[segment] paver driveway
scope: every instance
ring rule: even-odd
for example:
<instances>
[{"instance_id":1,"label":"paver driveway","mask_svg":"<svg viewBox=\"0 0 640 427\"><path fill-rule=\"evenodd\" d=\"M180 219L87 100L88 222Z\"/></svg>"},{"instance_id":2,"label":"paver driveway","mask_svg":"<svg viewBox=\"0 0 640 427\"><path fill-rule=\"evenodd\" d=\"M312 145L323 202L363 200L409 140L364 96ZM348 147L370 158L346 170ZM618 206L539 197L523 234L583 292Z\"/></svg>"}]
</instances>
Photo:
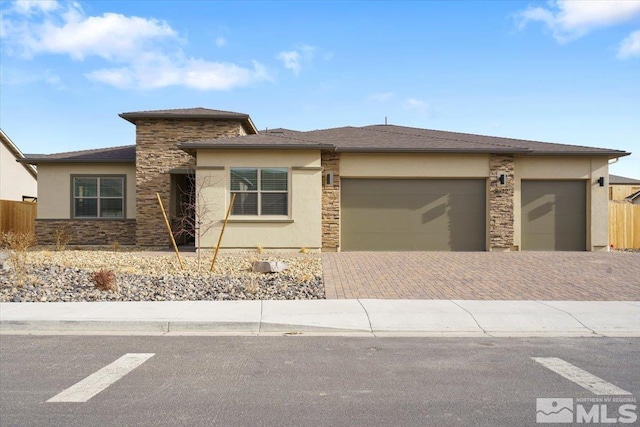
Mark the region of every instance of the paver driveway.
<instances>
[{"instance_id":1,"label":"paver driveway","mask_svg":"<svg viewBox=\"0 0 640 427\"><path fill-rule=\"evenodd\" d=\"M511 252L507 253L487 252L342 252L344 253L322 253L323 273L327 298L451 299L482 300L640 300L640 253L620 252L601 253L585 252Z\"/></svg>"}]
</instances>

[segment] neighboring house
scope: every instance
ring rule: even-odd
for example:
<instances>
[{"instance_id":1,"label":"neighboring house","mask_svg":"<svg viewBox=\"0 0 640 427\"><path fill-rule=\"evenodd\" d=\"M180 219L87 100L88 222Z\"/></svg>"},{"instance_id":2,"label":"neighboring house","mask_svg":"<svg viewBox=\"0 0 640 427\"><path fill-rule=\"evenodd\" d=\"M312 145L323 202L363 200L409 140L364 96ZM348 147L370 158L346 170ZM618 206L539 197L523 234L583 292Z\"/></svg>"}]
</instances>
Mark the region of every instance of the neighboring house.
<instances>
[{"instance_id":1,"label":"neighboring house","mask_svg":"<svg viewBox=\"0 0 640 427\"><path fill-rule=\"evenodd\" d=\"M136 145L33 157L22 161L38 165L40 180L37 233L41 243L53 243L56 228L68 226L74 231L76 244L135 244L143 246L164 246L170 243L156 197L158 192L172 217L183 210L181 192L190 176L196 176L196 183L206 183L198 198L211 205L204 222L215 223L217 228L203 237L201 247L214 247L232 194L237 194L223 242L225 249L264 249L387 250L501 251L506 250L606 250L608 246L608 204L606 182L609 160L630 154L623 151L457 133L388 125L337 128L304 132L282 129L258 132L248 114L196 108L124 113L119 115L136 126Z\"/></svg>"},{"instance_id":2,"label":"neighboring house","mask_svg":"<svg viewBox=\"0 0 640 427\"><path fill-rule=\"evenodd\" d=\"M630 196L635 193L640 192L640 180L614 175L609 175L609 200L617 200L619 201L627 199Z\"/></svg>"},{"instance_id":3,"label":"neighboring house","mask_svg":"<svg viewBox=\"0 0 640 427\"><path fill-rule=\"evenodd\" d=\"M0 138L1 142L0 149L0 200L11 200L18 201L35 199L37 195L37 170L33 165L26 163L18 163L16 160L24 159L24 155L5 133L0 128Z\"/></svg>"}]
</instances>

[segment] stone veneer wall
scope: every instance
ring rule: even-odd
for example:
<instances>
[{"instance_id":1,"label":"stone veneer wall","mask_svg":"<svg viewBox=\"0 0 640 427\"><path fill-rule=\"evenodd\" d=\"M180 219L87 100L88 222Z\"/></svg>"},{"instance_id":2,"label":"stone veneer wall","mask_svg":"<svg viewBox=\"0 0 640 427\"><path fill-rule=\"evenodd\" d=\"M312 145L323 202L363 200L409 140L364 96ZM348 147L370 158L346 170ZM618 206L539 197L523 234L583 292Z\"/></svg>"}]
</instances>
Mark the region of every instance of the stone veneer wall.
<instances>
[{"instance_id":1,"label":"stone veneer wall","mask_svg":"<svg viewBox=\"0 0 640 427\"><path fill-rule=\"evenodd\" d=\"M322 210L322 251L338 251L340 246L340 169L339 165L340 159L339 154L331 151L321 151L321 165L323 169ZM326 185L326 172L333 172L334 176L333 185Z\"/></svg>"},{"instance_id":2,"label":"stone veneer wall","mask_svg":"<svg viewBox=\"0 0 640 427\"><path fill-rule=\"evenodd\" d=\"M68 220L64 219L52 220L41 219L35 221L35 229L39 245L51 245L56 244L56 230L66 230L71 236L70 244L93 245L109 245L116 243L123 245L134 245L136 234L136 219L108 220Z\"/></svg>"},{"instance_id":3,"label":"stone veneer wall","mask_svg":"<svg viewBox=\"0 0 640 427\"><path fill-rule=\"evenodd\" d=\"M490 233L490 249L511 249L514 244L514 157L511 155L500 155L492 154L490 157L490 178L489 201ZM502 173L506 174L506 181L504 185L499 184L499 175Z\"/></svg>"},{"instance_id":4,"label":"stone veneer wall","mask_svg":"<svg viewBox=\"0 0 640 427\"><path fill-rule=\"evenodd\" d=\"M241 136L247 134L239 121L203 119L138 119L136 123L136 243L141 246L161 246L171 244L155 193L160 194L165 210L169 211L171 181L169 170L180 168L195 168L195 158L178 148L177 145L184 142L227 137Z\"/></svg>"}]
</instances>

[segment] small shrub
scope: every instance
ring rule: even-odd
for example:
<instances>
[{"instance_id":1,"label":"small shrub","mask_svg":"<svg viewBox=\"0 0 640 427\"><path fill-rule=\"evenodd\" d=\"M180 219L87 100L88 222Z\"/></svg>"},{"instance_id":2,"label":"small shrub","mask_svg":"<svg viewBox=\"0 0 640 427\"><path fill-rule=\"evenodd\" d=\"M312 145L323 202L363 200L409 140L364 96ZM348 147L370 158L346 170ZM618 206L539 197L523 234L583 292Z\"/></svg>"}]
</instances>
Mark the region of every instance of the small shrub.
<instances>
[{"instance_id":1,"label":"small shrub","mask_svg":"<svg viewBox=\"0 0 640 427\"><path fill-rule=\"evenodd\" d=\"M121 247L121 246L118 241L115 241L111 243L111 250L114 252L116 252L120 251Z\"/></svg>"},{"instance_id":2,"label":"small shrub","mask_svg":"<svg viewBox=\"0 0 640 427\"><path fill-rule=\"evenodd\" d=\"M263 249L262 245L258 245L257 248L258 255L259 254L263 254L264 252L264 247Z\"/></svg>"},{"instance_id":3,"label":"small shrub","mask_svg":"<svg viewBox=\"0 0 640 427\"><path fill-rule=\"evenodd\" d=\"M17 286L21 286L24 285L27 279L28 262L28 250L34 246L37 241L34 232L2 232L0 235L0 247L7 248L9 251L9 259L13 268Z\"/></svg>"},{"instance_id":4,"label":"small shrub","mask_svg":"<svg viewBox=\"0 0 640 427\"><path fill-rule=\"evenodd\" d=\"M251 278L250 285L245 287L245 289L248 294L255 295L257 294L260 288L259 284L255 283L254 281L255 277L252 273L250 277Z\"/></svg>"},{"instance_id":5,"label":"small shrub","mask_svg":"<svg viewBox=\"0 0 640 427\"><path fill-rule=\"evenodd\" d=\"M71 240L72 236L67 226L62 227L55 228L56 250L59 251L64 251Z\"/></svg>"},{"instance_id":6,"label":"small shrub","mask_svg":"<svg viewBox=\"0 0 640 427\"><path fill-rule=\"evenodd\" d=\"M117 290L115 273L110 270L106 270L102 269L94 272L91 277L95 287L102 291L115 291Z\"/></svg>"},{"instance_id":7,"label":"small shrub","mask_svg":"<svg viewBox=\"0 0 640 427\"><path fill-rule=\"evenodd\" d=\"M303 248L302 246L299 252L303 254L309 253L308 252L307 248L303 246Z\"/></svg>"},{"instance_id":8,"label":"small shrub","mask_svg":"<svg viewBox=\"0 0 640 427\"><path fill-rule=\"evenodd\" d=\"M308 274L303 274L298 276L298 283L310 283L314 278L314 276L310 274L306 273Z\"/></svg>"}]
</instances>

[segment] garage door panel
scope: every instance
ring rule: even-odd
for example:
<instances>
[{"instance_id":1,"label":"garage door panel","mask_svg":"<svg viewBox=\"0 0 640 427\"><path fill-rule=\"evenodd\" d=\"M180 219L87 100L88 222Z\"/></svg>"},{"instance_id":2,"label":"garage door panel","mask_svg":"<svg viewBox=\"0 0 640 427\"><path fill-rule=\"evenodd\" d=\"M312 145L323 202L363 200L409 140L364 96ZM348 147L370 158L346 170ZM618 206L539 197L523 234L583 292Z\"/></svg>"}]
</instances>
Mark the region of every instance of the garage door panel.
<instances>
[{"instance_id":1,"label":"garage door panel","mask_svg":"<svg viewBox=\"0 0 640 427\"><path fill-rule=\"evenodd\" d=\"M522 215L521 219L522 229L522 250L577 250L581 251L586 249L586 184L583 180L529 181L523 180L521 188Z\"/></svg>"},{"instance_id":2,"label":"garage door panel","mask_svg":"<svg viewBox=\"0 0 640 427\"><path fill-rule=\"evenodd\" d=\"M342 178L341 213L341 250L484 250L486 245L485 233L486 225L486 184L484 180L374 179L354 179Z\"/></svg>"}]
</instances>

